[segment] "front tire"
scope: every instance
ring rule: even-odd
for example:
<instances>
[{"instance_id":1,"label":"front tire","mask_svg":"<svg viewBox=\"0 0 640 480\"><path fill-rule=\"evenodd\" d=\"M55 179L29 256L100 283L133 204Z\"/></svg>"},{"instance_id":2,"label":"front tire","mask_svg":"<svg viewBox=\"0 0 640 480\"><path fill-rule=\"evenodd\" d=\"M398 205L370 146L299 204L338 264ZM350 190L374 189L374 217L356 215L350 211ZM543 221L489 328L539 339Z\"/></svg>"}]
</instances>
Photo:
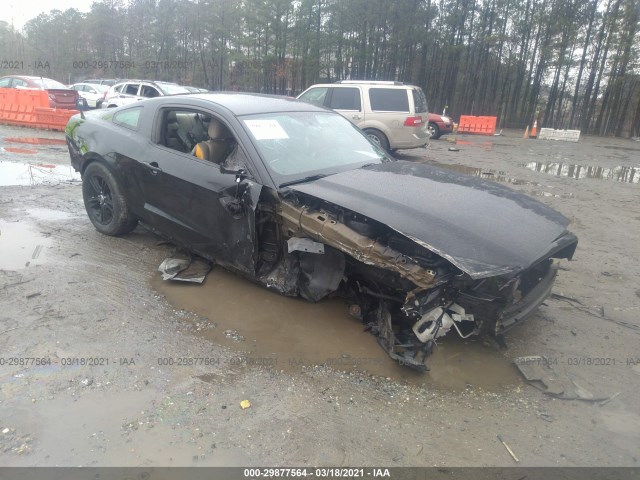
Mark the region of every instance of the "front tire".
<instances>
[{"instance_id":1,"label":"front tire","mask_svg":"<svg viewBox=\"0 0 640 480\"><path fill-rule=\"evenodd\" d=\"M371 129L367 129L363 131L371 141L382 148L384 150L388 152L390 151L389 143L385 135L381 131Z\"/></svg>"},{"instance_id":2,"label":"front tire","mask_svg":"<svg viewBox=\"0 0 640 480\"><path fill-rule=\"evenodd\" d=\"M87 213L96 230L106 235L115 236L128 233L135 229L138 222L137 218L133 217L129 210L127 202L116 179L106 166L96 161L87 166L82 177L82 189L84 202Z\"/></svg>"}]
</instances>

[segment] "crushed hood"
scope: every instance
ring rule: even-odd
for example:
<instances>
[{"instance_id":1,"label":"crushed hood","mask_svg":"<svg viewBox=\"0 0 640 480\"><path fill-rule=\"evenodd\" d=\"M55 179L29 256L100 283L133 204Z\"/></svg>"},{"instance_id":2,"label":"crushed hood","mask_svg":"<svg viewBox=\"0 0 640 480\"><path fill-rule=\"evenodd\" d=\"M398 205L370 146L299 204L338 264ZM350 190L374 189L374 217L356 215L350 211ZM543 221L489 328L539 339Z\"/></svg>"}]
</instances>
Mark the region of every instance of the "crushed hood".
<instances>
[{"instance_id":1,"label":"crushed hood","mask_svg":"<svg viewBox=\"0 0 640 480\"><path fill-rule=\"evenodd\" d=\"M368 217L386 225L448 260L474 279L518 272L559 250L577 242L576 237L567 231L568 219L540 202L500 184L422 164L403 161L394 161L364 168L343 172L309 183L292 186L292 190L321 199Z\"/></svg>"}]
</instances>

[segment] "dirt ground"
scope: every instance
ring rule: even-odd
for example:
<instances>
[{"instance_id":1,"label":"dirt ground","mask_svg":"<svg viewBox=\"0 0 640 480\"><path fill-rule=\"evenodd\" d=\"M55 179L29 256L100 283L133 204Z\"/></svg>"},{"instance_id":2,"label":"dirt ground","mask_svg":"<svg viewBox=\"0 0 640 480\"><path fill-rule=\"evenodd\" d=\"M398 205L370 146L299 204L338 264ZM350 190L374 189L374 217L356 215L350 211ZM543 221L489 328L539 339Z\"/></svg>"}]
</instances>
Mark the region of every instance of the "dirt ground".
<instances>
[{"instance_id":1,"label":"dirt ground","mask_svg":"<svg viewBox=\"0 0 640 480\"><path fill-rule=\"evenodd\" d=\"M426 150L399 152L399 159L436 164L499 181L538 198L566 215L580 240L574 261L562 263L554 292L565 297L550 298L527 323L508 333L506 351L489 339L465 341L452 337L442 340L430 362L431 371L423 376L393 364L338 300L323 301L315 305L277 295L215 268L202 286L169 284L160 280L157 266L173 249L141 227L126 237L110 238L96 232L85 214L78 177L71 171L63 134L2 126L0 136L0 466L190 466L194 465L291 466L507 466L516 465L496 435L501 435L524 466L637 466L640 449L640 318L640 142L586 137L576 144L522 138L522 132L508 131L498 137L450 136L433 142ZM525 383L511 360L522 355L545 355L556 374L600 397L616 396L606 403L556 399ZM242 400L249 400L251 408L241 409Z\"/></svg>"}]
</instances>

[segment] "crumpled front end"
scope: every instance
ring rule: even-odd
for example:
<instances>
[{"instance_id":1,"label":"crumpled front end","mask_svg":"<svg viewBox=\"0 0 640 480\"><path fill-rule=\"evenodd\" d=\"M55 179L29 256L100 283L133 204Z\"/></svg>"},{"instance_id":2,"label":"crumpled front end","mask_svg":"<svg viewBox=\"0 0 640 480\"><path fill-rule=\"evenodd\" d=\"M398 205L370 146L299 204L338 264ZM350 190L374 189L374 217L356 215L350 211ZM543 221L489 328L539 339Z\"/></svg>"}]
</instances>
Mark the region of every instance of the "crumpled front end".
<instances>
[{"instance_id":1,"label":"crumpled front end","mask_svg":"<svg viewBox=\"0 0 640 480\"><path fill-rule=\"evenodd\" d=\"M259 280L269 287L289 295L297 295L314 302L330 295L338 294L346 299L350 314L360 319L392 358L404 365L423 371L427 369L426 362L438 339L452 331L464 338L481 334L499 335L531 314L550 293L558 268L553 258L571 258L578 240L568 233L556 242L534 264L523 270L502 275L475 279L442 256L392 228L344 208L311 197L293 196L280 201L268 211L278 220L267 229L272 240L261 255L273 259L267 268L263 262Z\"/></svg>"}]
</instances>

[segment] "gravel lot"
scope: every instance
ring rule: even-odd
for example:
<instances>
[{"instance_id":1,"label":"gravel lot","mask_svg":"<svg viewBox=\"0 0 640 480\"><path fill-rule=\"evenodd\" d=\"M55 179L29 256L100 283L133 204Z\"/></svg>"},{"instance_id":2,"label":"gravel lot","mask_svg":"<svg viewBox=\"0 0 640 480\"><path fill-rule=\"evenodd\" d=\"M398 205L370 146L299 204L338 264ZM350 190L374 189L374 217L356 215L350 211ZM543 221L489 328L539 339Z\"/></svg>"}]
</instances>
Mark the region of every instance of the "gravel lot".
<instances>
[{"instance_id":1,"label":"gravel lot","mask_svg":"<svg viewBox=\"0 0 640 480\"><path fill-rule=\"evenodd\" d=\"M511 466L516 465L496 436L501 434L524 466L637 466L640 449L640 318L640 142L586 137L576 144L522 138L522 132L506 131L501 137L449 136L433 142L426 150L399 152L399 159L436 164L502 182L538 198L569 217L580 242L573 262L563 262L554 292L568 298L550 298L526 324L508 333L506 351L489 339L466 341L446 337L431 360L431 372L421 376L393 364L338 300L313 305L269 292L216 268L201 286L162 283L156 268L172 249L141 227L126 237L110 238L96 232L85 214L78 177L72 174L63 134L0 126L0 374L0 466L190 466L194 465L351 466ZM617 396L605 404L552 398L524 382L511 360L522 355L545 355L557 374L599 397ZM249 400L251 408L241 409L242 400Z\"/></svg>"}]
</instances>

